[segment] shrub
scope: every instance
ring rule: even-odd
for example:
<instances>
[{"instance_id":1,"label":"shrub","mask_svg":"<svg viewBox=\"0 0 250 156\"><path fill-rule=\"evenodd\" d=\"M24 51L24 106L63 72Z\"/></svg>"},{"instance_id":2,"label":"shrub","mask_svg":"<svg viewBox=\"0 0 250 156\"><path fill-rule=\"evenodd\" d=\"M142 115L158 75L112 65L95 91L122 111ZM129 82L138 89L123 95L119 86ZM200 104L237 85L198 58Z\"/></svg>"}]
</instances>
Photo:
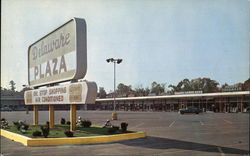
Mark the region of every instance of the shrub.
<instances>
[{"instance_id":1,"label":"shrub","mask_svg":"<svg viewBox=\"0 0 250 156\"><path fill-rule=\"evenodd\" d=\"M69 125L72 123L69 121L67 121L66 124Z\"/></svg>"},{"instance_id":2,"label":"shrub","mask_svg":"<svg viewBox=\"0 0 250 156\"><path fill-rule=\"evenodd\" d=\"M121 125L121 130L124 132L128 131L127 130L128 123L124 122L122 122Z\"/></svg>"},{"instance_id":3,"label":"shrub","mask_svg":"<svg viewBox=\"0 0 250 156\"><path fill-rule=\"evenodd\" d=\"M19 122L15 122L13 121L14 126L18 129L16 130L20 130L21 124Z\"/></svg>"},{"instance_id":4,"label":"shrub","mask_svg":"<svg viewBox=\"0 0 250 156\"><path fill-rule=\"evenodd\" d=\"M36 137L37 136L42 136L42 133L39 131L35 131L31 134Z\"/></svg>"},{"instance_id":5,"label":"shrub","mask_svg":"<svg viewBox=\"0 0 250 156\"><path fill-rule=\"evenodd\" d=\"M45 127L43 126L40 127L42 131L43 136L44 136L46 139L49 134L50 129L48 125L48 123Z\"/></svg>"},{"instance_id":6,"label":"shrub","mask_svg":"<svg viewBox=\"0 0 250 156\"><path fill-rule=\"evenodd\" d=\"M117 131L119 130L119 126L113 126L111 127Z\"/></svg>"},{"instance_id":7,"label":"shrub","mask_svg":"<svg viewBox=\"0 0 250 156\"><path fill-rule=\"evenodd\" d=\"M29 126L29 125L22 121L17 121L19 122L13 122L14 125L17 129L18 130L22 132L24 132L28 130Z\"/></svg>"},{"instance_id":8,"label":"shrub","mask_svg":"<svg viewBox=\"0 0 250 156\"><path fill-rule=\"evenodd\" d=\"M118 131L119 130L119 126L111 126L111 128L108 128L108 133L112 134Z\"/></svg>"},{"instance_id":9,"label":"shrub","mask_svg":"<svg viewBox=\"0 0 250 156\"><path fill-rule=\"evenodd\" d=\"M112 134L116 132L117 130L116 129L112 127L113 128L108 128L108 133Z\"/></svg>"},{"instance_id":10,"label":"shrub","mask_svg":"<svg viewBox=\"0 0 250 156\"><path fill-rule=\"evenodd\" d=\"M72 132L68 130L67 130L63 133L68 137L73 137L73 132Z\"/></svg>"},{"instance_id":11,"label":"shrub","mask_svg":"<svg viewBox=\"0 0 250 156\"><path fill-rule=\"evenodd\" d=\"M0 122L1 126L0 127L4 129L7 128L8 128L8 123L5 118L2 118L1 120L1 124Z\"/></svg>"},{"instance_id":12,"label":"shrub","mask_svg":"<svg viewBox=\"0 0 250 156\"><path fill-rule=\"evenodd\" d=\"M29 125L25 123L22 123L20 129L26 130L27 131L29 127Z\"/></svg>"},{"instance_id":13,"label":"shrub","mask_svg":"<svg viewBox=\"0 0 250 156\"><path fill-rule=\"evenodd\" d=\"M26 133L29 127L29 125L25 124L21 124L20 128L20 132L25 133Z\"/></svg>"},{"instance_id":14,"label":"shrub","mask_svg":"<svg viewBox=\"0 0 250 156\"><path fill-rule=\"evenodd\" d=\"M62 117L60 123L64 125L66 122L67 121L63 118Z\"/></svg>"},{"instance_id":15,"label":"shrub","mask_svg":"<svg viewBox=\"0 0 250 156\"><path fill-rule=\"evenodd\" d=\"M85 127L86 128L90 127L92 125L91 121L87 120L83 120L82 122L81 120L81 126Z\"/></svg>"}]
</instances>

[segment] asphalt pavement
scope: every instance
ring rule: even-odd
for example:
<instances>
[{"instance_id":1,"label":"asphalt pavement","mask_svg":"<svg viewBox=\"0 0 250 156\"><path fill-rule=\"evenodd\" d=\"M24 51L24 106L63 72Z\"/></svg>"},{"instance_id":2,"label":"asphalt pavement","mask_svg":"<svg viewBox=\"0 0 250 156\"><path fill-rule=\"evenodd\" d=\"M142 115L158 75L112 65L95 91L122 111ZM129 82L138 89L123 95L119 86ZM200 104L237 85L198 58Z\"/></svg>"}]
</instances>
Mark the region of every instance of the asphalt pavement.
<instances>
[{"instance_id":1,"label":"asphalt pavement","mask_svg":"<svg viewBox=\"0 0 250 156\"><path fill-rule=\"evenodd\" d=\"M122 122L128 122L128 130L139 131L146 131L148 137L144 138L103 144L75 145L53 146L27 147L21 144L2 137L1 138L1 156L52 156L56 155L60 156L83 155L90 156L101 155L105 156L116 155L154 156L169 155L180 156L187 155L208 156L249 155L249 113L217 113L209 112L197 114L186 114L182 115L176 112L118 112L118 121L112 121L112 124L118 125ZM111 119L112 111L77 111L77 116L82 116L82 119L88 119L92 121L92 124L101 126L105 123L107 119ZM24 120L29 123L32 123L33 117L32 110L27 115L25 111L20 111L18 112L1 112L1 117L7 119L11 123L13 121ZM58 123L62 117L69 121L69 111L56 111L55 116L56 123ZM40 123L44 123L49 120L49 115L48 111L39 111L39 117Z\"/></svg>"}]
</instances>

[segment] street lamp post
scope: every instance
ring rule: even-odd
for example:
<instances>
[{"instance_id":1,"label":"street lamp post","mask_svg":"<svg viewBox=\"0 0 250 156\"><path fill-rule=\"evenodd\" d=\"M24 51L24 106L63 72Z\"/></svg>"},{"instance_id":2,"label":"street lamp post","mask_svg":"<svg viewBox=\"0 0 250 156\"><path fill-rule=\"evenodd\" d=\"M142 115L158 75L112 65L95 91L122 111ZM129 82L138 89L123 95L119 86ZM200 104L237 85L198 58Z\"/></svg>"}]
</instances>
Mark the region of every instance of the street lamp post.
<instances>
[{"instance_id":1,"label":"street lamp post","mask_svg":"<svg viewBox=\"0 0 250 156\"><path fill-rule=\"evenodd\" d=\"M114 63L114 88L113 99L114 97L113 105L114 113L112 115L113 120L117 120L117 114L115 113L116 109L116 63L119 64L122 62L122 59L118 59L110 58L105 60L109 63L111 62Z\"/></svg>"}]
</instances>

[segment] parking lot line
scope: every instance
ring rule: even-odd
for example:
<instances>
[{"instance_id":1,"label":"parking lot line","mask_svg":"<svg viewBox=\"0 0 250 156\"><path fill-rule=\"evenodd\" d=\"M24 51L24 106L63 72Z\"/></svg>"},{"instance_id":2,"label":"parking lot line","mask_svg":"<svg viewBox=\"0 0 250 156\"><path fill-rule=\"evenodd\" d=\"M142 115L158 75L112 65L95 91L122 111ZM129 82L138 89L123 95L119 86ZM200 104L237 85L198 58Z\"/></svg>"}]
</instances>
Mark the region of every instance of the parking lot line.
<instances>
[{"instance_id":1,"label":"parking lot line","mask_svg":"<svg viewBox=\"0 0 250 156\"><path fill-rule=\"evenodd\" d=\"M145 123L141 123L137 125L130 128L136 128L143 125Z\"/></svg>"},{"instance_id":2,"label":"parking lot line","mask_svg":"<svg viewBox=\"0 0 250 156\"><path fill-rule=\"evenodd\" d=\"M205 125L204 124L201 120L200 123L201 125Z\"/></svg>"},{"instance_id":3,"label":"parking lot line","mask_svg":"<svg viewBox=\"0 0 250 156\"><path fill-rule=\"evenodd\" d=\"M231 124L232 124L232 122L224 119L225 122Z\"/></svg>"},{"instance_id":4,"label":"parking lot line","mask_svg":"<svg viewBox=\"0 0 250 156\"><path fill-rule=\"evenodd\" d=\"M176 122L174 121L169 125L169 127L173 127L171 126Z\"/></svg>"},{"instance_id":5,"label":"parking lot line","mask_svg":"<svg viewBox=\"0 0 250 156\"><path fill-rule=\"evenodd\" d=\"M179 150L169 151L165 151L161 153L159 153L159 155L170 154L177 153L181 153L186 152L191 150L186 150L182 149L184 150ZM215 147L210 147L206 148L196 148L191 151L200 151L204 150L205 151L207 149L212 149ZM217 145L218 152L219 151L221 156L225 156L225 154L222 150L220 146L219 148ZM223 146L234 148L233 147L240 145L238 144L227 144ZM239 144L242 145L248 145L248 143L244 143L246 144Z\"/></svg>"},{"instance_id":6,"label":"parking lot line","mask_svg":"<svg viewBox=\"0 0 250 156\"><path fill-rule=\"evenodd\" d=\"M206 116L206 118L210 119L214 119L214 117Z\"/></svg>"},{"instance_id":7,"label":"parking lot line","mask_svg":"<svg viewBox=\"0 0 250 156\"><path fill-rule=\"evenodd\" d=\"M225 156L225 155L222 150L221 147L217 147L218 151L220 152L221 156Z\"/></svg>"},{"instance_id":8,"label":"parking lot line","mask_svg":"<svg viewBox=\"0 0 250 156\"><path fill-rule=\"evenodd\" d=\"M188 152L191 150L176 150L172 151L166 151L158 154L161 155L165 155L168 154L166 155L170 154L168 155L172 154L181 153ZM213 149L215 147L210 147L206 148L196 148L191 151L200 151L204 150L204 151L209 149ZM221 148L219 147L216 148L219 150L221 156L225 156L225 155Z\"/></svg>"},{"instance_id":9,"label":"parking lot line","mask_svg":"<svg viewBox=\"0 0 250 156\"><path fill-rule=\"evenodd\" d=\"M165 154L169 155L167 154L172 154L176 153L174 154L179 153L188 152L190 150L175 150L173 151L167 151L160 153L159 154L160 155L167 155ZM157 154L157 155L158 155L158 154Z\"/></svg>"}]
</instances>

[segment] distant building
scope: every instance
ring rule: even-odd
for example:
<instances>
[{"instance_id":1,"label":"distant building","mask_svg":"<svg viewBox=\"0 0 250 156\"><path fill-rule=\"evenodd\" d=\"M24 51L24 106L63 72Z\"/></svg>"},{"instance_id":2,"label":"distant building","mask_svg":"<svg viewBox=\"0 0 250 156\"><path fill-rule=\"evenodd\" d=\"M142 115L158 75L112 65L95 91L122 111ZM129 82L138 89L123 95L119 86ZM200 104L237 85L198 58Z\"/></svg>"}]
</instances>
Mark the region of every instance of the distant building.
<instances>
[{"instance_id":1,"label":"distant building","mask_svg":"<svg viewBox=\"0 0 250 156\"><path fill-rule=\"evenodd\" d=\"M7 96L1 96L1 105L0 107L3 108L10 108L11 110L15 110L20 109L25 107L24 100L24 98L23 97Z\"/></svg>"}]
</instances>

